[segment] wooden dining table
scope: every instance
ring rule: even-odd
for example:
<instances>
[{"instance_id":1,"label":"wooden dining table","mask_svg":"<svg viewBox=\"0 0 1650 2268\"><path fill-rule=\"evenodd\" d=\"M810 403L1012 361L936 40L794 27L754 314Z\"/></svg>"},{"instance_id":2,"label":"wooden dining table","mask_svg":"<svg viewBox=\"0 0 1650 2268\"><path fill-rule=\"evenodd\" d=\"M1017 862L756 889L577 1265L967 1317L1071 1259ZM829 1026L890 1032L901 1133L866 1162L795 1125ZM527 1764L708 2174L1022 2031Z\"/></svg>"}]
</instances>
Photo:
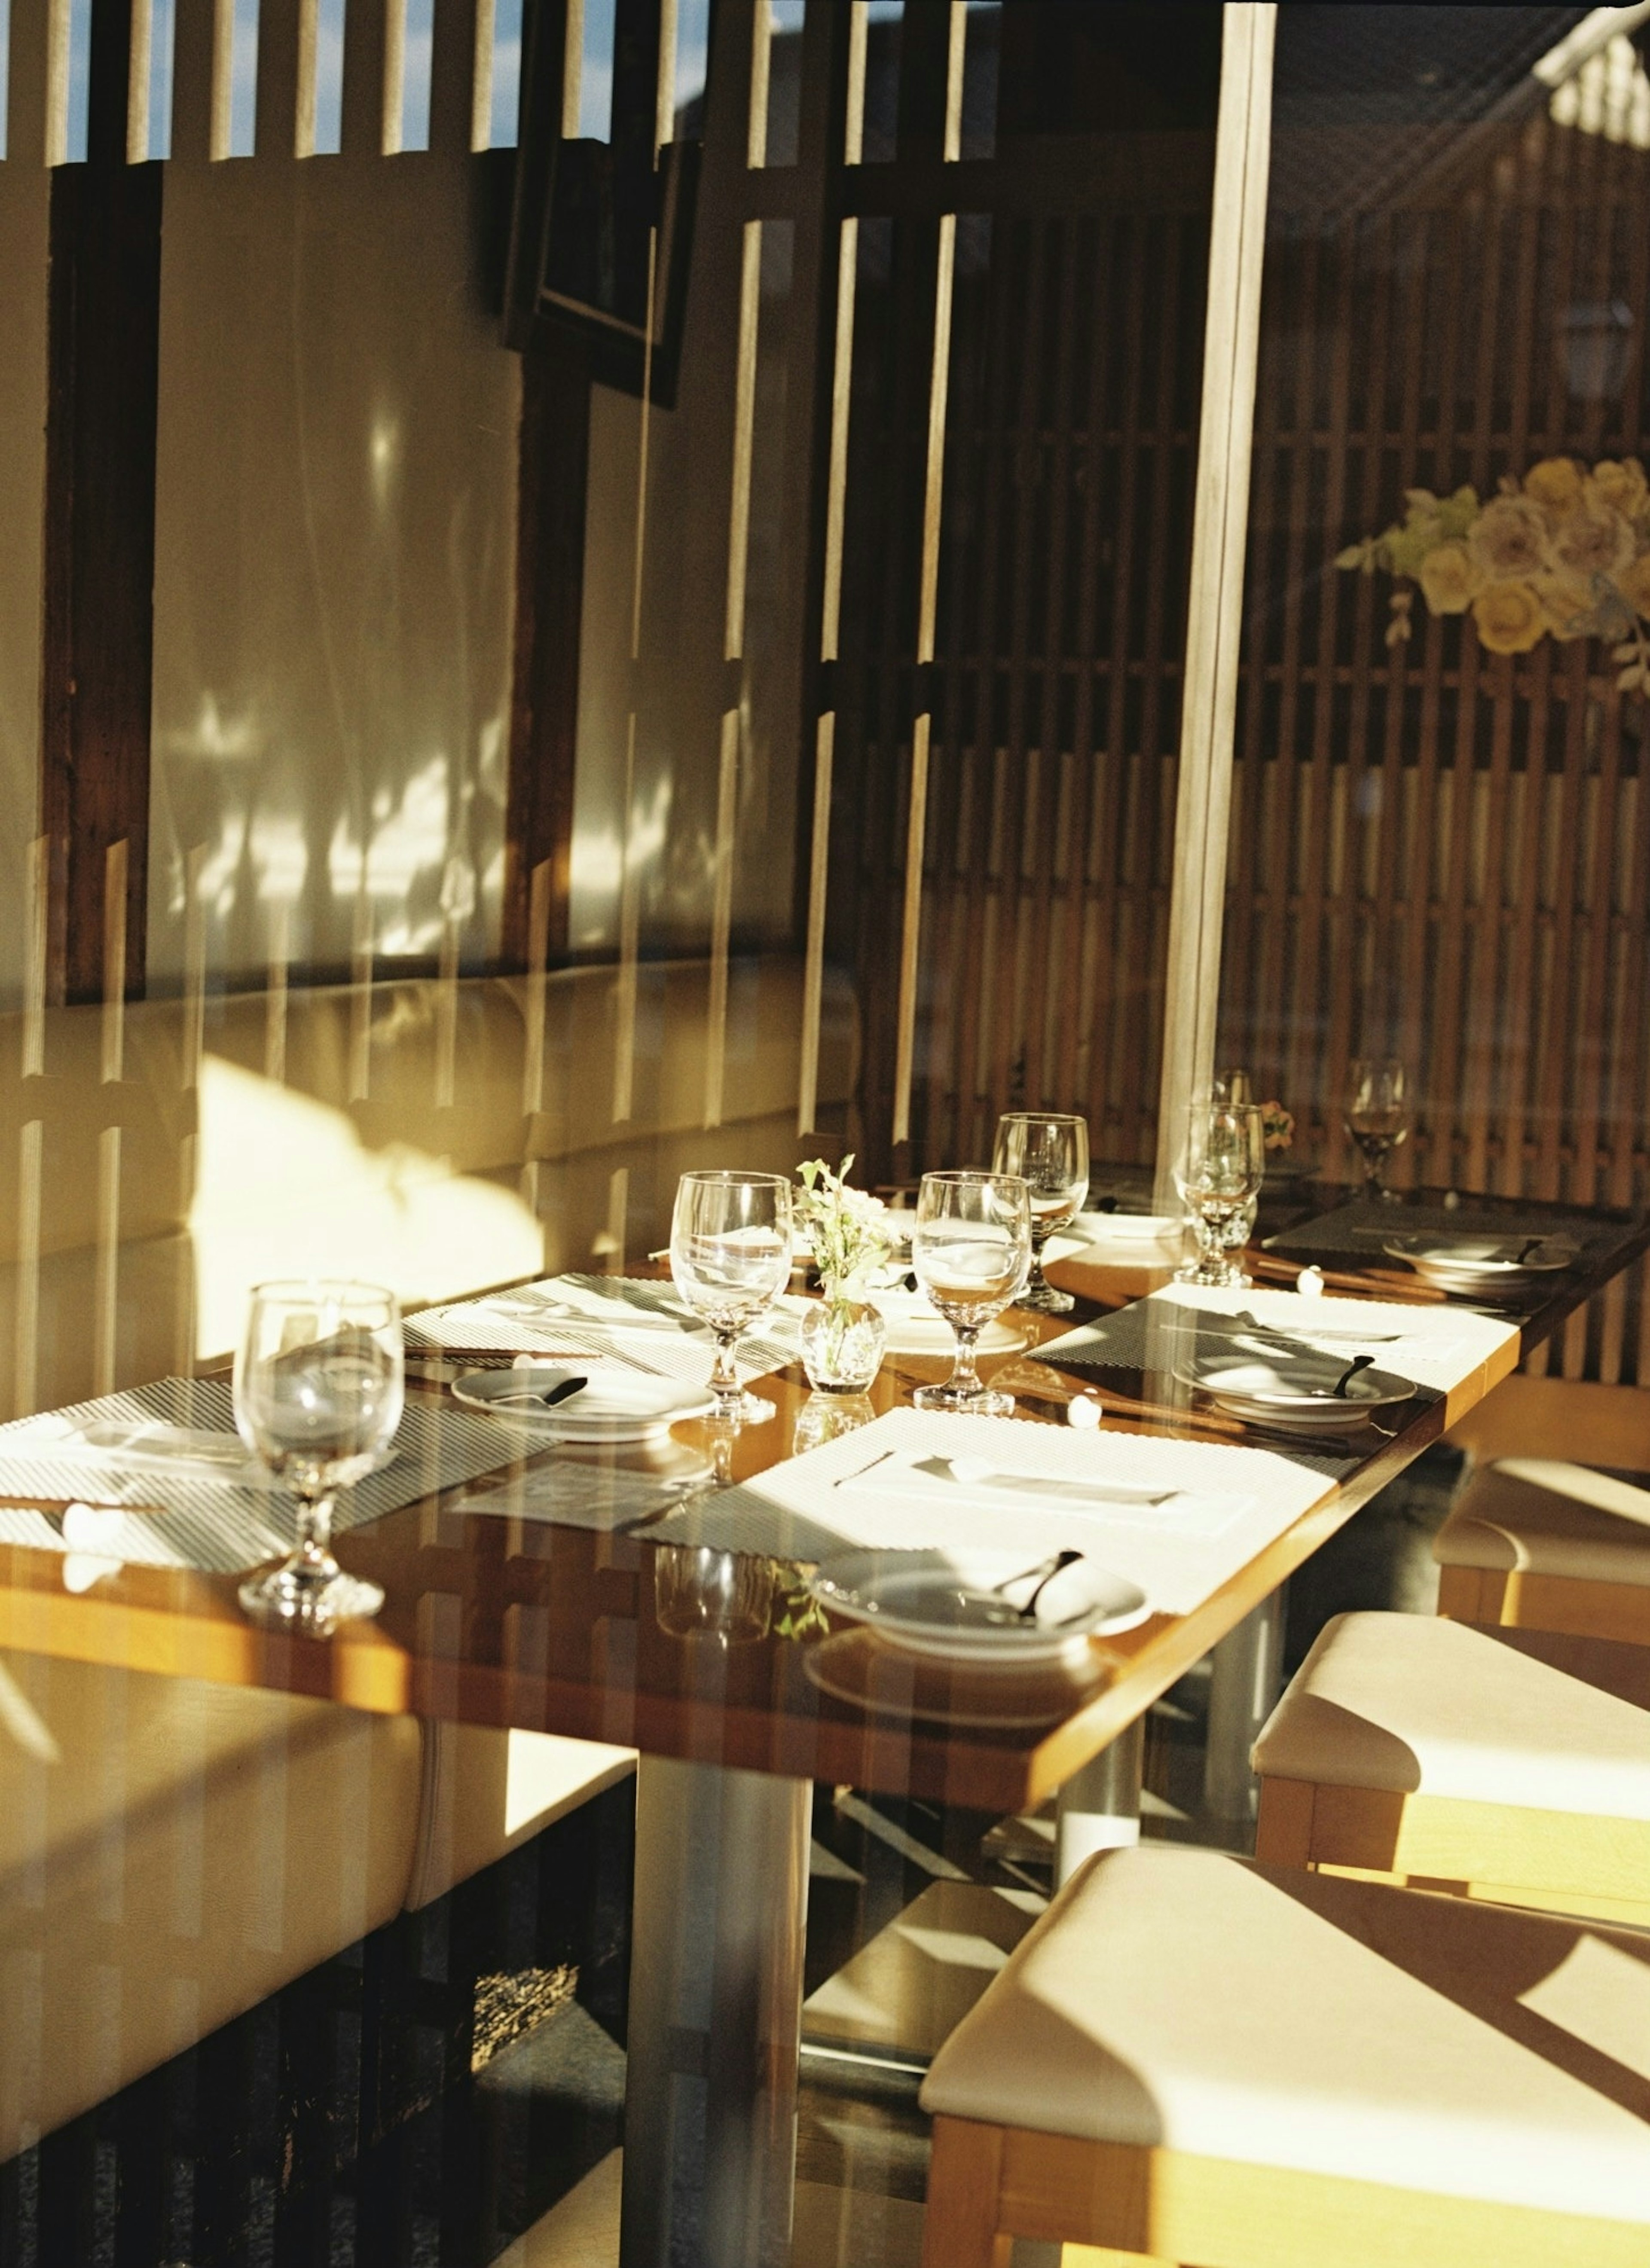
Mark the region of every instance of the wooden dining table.
<instances>
[{"instance_id":1,"label":"wooden dining table","mask_svg":"<svg viewBox=\"0 0 1650 2268\"><path fill-rule=\"evenodd\" d=\"M1153 1372L1084 1373L1042 1354L1073 1322L1115 1314L1168 1283L1168 1270L1077 1254L1050 1271L1079 1299L1076 1318L1012 1314L1017 1345L984 1366L1028 1420L1064 1421L1072 1399L1099 1401L1100 1431L1230 1442L1311 1469L1317 1484L1307 1509L1197 1606L1093 1641L1079 1671L992 1672L992 1707L980 1706L970 1668L825 1626L810 1607L806 1565L745 1554L730 1611L727 1555L656 1539L646 1522L606 1532L553 1519L453 1508L470 1486L425 1498L343 1535L338 1557L385 1588L382 1614L320 1641L253 1629L237 1605L235 1578L130 1565L82 1592L69 1589L59 1554L0 1547L0 1646L144 1671L325 1696L350 1706L632 1745L640 1756L622 2247L624 2268L768 2268L789 2255L811 1808L816 1783L1006 1813L1030 1810L1070 1782L1567 1316L1650 1245L1650 1219L1594 1212L1578 1263L1496 1304L1506 1328L1494 1353L1445 1390L1419 1395L1384 1429L1302 1446L1257 1432ZM799 1369L762 1379L775 1417L715 1441L699 1420L677 1429L682 1442L711 1448L732 1480L751 1479L792 1454L799 1420L819 1406ZM1366 1265L1333 1270L1335 1294L1437 1305L1427 1287L1378 1254ZM945 1367L939 1357L891 1355L871 1391L873 1410L893 1410ZM1299 1266L1256 1247L1257 1284L1288 1288ZM822 1684L809 1657L825 1646L838 1647L843 1669ZM501 1425L501 1476L529 1464ZM431 1380L408 1390L438 1406L446 1387Z\"/></svg>"}]
</instances>

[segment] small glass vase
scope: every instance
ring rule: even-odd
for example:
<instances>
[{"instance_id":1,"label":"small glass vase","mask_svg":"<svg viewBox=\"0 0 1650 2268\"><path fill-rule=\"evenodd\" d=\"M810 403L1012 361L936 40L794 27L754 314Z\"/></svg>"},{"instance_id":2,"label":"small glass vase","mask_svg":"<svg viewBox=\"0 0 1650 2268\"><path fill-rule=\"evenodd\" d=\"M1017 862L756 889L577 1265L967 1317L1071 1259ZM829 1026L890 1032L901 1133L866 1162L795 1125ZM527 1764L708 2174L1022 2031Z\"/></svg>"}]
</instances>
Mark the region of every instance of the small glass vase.
<instances>
[{"instance_id":1,"label":"small glass vase","mask_svg":"<svg viewBox=\"0 0 1650 2268\"><path fill-rule=\"evenodd\" d=\"M832 1294L828 1285L823 1300L808 1308L800 1329L802 1361L811 1385L818 1391L850 1395L864 1394L876 1376L883 1357L887 1329L884 1316L873 1304Z\"/></svg>"}]
</instances>

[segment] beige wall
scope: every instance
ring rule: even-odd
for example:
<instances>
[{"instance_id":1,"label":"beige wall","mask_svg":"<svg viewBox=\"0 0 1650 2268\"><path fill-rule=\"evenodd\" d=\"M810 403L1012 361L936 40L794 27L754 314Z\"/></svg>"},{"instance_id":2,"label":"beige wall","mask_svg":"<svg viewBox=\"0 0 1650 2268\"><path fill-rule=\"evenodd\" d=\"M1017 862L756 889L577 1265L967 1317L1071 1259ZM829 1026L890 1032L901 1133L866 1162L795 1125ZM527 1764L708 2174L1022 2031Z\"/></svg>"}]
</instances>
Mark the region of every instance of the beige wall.
<instances>
[{"instance_id":1,"label":"beige wall","mask_svg":"<svg viewBox=\"0 0 1650 2268\"><path fill-rule=\"evenodd\" d=\"M364 878L378 954L436 954L448 913L459 915L466 964L497 948L507 753L519 369L483 298L478 250L482 165L463 147L386 158L356 144L346 116L345 154L295 161L260 127L260 156L214 165L176 148L166 180L160 353L149 968L151 989L173 988L182 976L190 852L198 850L209 980L255 981L269 963L272 905L289 902L292 959L320 969L350 963Z\"/></svg>"},{"instance_id":2,"label":"beige wall","mask_svg":"<svg viewBox=\"0 0 1650 2268\"><path fill-rule=\"evenodd\" d=\"M18 6L11 27L10 114L7 161L0 164L0 1006L16 1006L23 984L25 881L27 845L38 829L40 674L46 369L46 306L49 187L41 145L43 58L39 44L44 11Z\"/></svg>"}]
</instances>

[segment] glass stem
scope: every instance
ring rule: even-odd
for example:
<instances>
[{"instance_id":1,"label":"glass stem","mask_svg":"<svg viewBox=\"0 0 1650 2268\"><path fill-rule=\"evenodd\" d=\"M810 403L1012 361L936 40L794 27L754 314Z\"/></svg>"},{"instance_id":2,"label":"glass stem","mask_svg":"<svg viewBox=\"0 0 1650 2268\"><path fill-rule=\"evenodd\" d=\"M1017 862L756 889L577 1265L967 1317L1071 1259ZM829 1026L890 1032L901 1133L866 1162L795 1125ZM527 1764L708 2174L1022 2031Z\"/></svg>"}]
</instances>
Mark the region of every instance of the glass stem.
<instances>
[{"instance_id":1,"label":"glass stem","mask_svg":"<svg viewBox=\"0 0 1650 2268\"><path fill-rule=\"evenodd\" d=\"M313 1498L301 1499L297 1518L297 1540L295 1554L304 1573L319 1580L328 1580L338 1572L329 1547L335 1495L329 1490Z\"/></svg>"},{"instance_id":2,"label":"glass stem","mask_svg":"<svg viewBox=\"0 0 1650 2268\"><path fill-rule=\"evenodd\" d=\"M1032 1233L1031 1263L1025 1289L1030 1292L1043 1292L1049 1289L1043 1269L1043 1251L1051 1231L1045 1228L1040 1234L1035 1228Z\"/></svg>"},{"instance_id":3,"label":"glass stem","mask_svg":"<svg viewBox=\"0 0 1650 2268\"><path fill-rule=\"evenodd\" d=\"M979 1324L969 1327L953 1324L956 1347L954 1370L948 1383L951 1388L961 1393L971 1395L983 1391L976 1369L975 1359L976 1346L982 1328Z\"/></svg>"},{"instance_id":4,"label":"glass stem","mask_svg":"<svg viewBox=\"0 0 1650 2268\"><path fill-rule=\"evenodd\" d=\"M710 1381L711 1389L726 1403L736 1401L743 1395L734 1356L740 1333L717 1332L717 1361Z\"/></svg>"}]
</instances>

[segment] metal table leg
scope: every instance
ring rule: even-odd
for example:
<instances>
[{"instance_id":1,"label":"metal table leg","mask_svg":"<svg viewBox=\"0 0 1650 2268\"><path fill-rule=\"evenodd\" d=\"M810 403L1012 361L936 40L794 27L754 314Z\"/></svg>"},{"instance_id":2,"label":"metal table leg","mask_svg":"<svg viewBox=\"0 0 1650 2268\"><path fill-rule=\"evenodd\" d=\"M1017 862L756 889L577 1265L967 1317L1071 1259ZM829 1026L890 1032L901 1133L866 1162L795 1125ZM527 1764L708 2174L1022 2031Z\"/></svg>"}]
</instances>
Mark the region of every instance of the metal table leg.
<instances>
[{"instance_id":1,"label":"metal table leg","mask_svg":"<svg viewBox=\"0 0 1650 2268\"><path fill-rule=\"evenodd\" d=\"M1086 1858L1095 1852L1138 1843L1144 1752L1144 1719L1137 1719L1060 1788L1057 1804L1056 1883L1062 1886Z\"/></svg>"},{"instance_id":2,"label":"metal table leg","mask_svg":"<svg viewBox=\"0 0 1650 2268\"><path fill-rule=\"evenodd\" d=\"M1250 1750L1280 1691L1285 1591L1281 1587L1249 1613L1212 1651L1204 1786L1205 1802L1213 1817L1235 1823L1255 1816L1256 1784L1249 1764Z\"/></svg>"},{"instance_id":3,"label":"metal table leg","mask_svg":"<svg viewBox=\"0 0 1650 2268\"><path fill-rule=\"evenodd\" d=\"M639 1767L621 2241L621 2268L784 2268L791 2242L812 1785L765 1774L644 1757Z\"/></svg>"}]
</instances>

